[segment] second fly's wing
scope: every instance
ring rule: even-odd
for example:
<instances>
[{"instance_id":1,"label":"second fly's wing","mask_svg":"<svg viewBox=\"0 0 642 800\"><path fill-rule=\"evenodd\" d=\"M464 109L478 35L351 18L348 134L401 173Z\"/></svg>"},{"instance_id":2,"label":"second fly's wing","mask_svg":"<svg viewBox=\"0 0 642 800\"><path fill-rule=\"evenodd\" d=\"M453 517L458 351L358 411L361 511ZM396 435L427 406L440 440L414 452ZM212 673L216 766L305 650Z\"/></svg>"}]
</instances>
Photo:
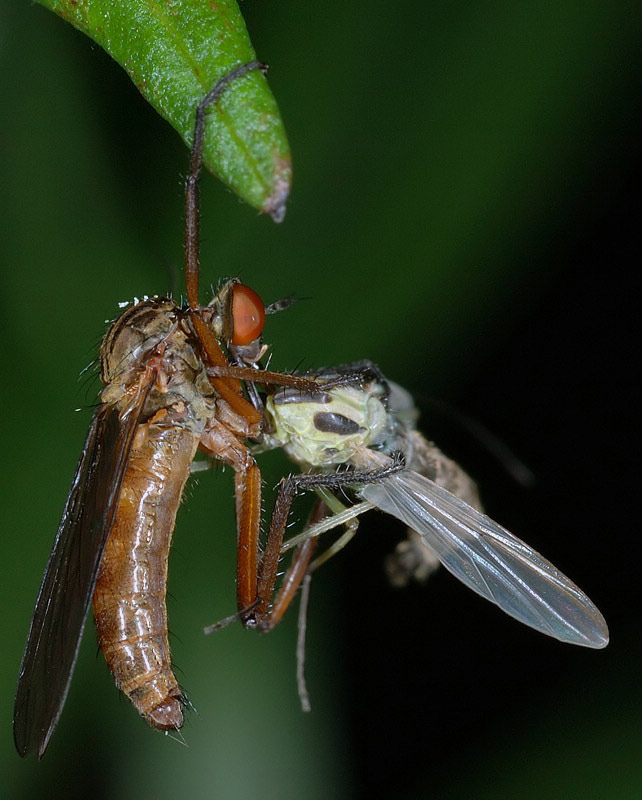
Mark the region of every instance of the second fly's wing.
<instances>
[{"instance_id":1,"label":"second fly's wing","mask_svg":"<svg viewBox=\"0 0 642 800\"><path fill-rule=\"evenodd\" d=\"M608 643L608 629L602 614L579 588L538 553L498 524L420 474L410 470L405 470L382 481L361 487L358 491L359 496L371 502L381 510L392 515L419 533L425 543L436 555L445 568L475 592L499 606L503 611L525 624L563 642L594 648L604 648Z\"/></svg>"},{"instance_id":2,"label":"second fly's wing","mask_svg":"<svg viewBox=\"0 0 642 800\"><path fill-rule=\"evenodd\" d=\"M114 405L102 405L95 413L83 448L53 547L42 581L20 669L14 712L14 738L17 750L23 756L35 751L42 758L64 705L105 544L113 525L121 488L141 410L149 389L143 389L132 406L120 414Z\"/></svg>"}]
</instances>

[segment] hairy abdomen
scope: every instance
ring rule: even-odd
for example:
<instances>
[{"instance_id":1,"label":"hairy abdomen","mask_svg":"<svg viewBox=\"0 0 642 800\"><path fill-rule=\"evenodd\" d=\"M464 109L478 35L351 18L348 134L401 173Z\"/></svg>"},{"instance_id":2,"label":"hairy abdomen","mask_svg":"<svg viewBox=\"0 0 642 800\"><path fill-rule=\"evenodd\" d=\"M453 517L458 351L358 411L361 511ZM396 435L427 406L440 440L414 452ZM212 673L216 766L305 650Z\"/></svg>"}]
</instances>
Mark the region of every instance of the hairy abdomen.
<instances>
[{"instance_id":1,"label":"hairy abdomen","mask_svg":"<svg viewBox=\"0 0 642 800\"><path fill-rule=\"evenodd\" d=\"M164 426L155 420L164 414L160 411L153 420L139 426L124 480L114 525L104 552L94 594L93 603L99 644L116 683L150 725L162 730L179 729L183 722L183 697L172 670L165 601L168 557L177 510L199 439L194 433L179 426Z\"/></svg>"}]
</instances>

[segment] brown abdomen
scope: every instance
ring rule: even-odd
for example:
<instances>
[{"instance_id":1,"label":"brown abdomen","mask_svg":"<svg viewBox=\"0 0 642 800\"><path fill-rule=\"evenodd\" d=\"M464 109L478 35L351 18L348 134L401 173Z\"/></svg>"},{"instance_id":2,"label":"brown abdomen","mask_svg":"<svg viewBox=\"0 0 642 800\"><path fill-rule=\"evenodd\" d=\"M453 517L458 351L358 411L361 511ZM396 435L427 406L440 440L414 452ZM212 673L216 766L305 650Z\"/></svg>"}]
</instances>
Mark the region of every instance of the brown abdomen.
<instances>
[{"instance_id":1,"label":"brown abdomen","mask_svg":"<svg viewBox=\"0 0 642 800\"><path fill-rule=\"evenodd\" d=\"M168 557L177 510L199 439L193 432L177 426L163 426L152 421L139 426L122 487L115 523L105 549L94 593L93 603L99 644L116 683L151 726L162 730L179 729L183 723L183 696L172 671L165 601Z\"/></svg>"}]
</instances>

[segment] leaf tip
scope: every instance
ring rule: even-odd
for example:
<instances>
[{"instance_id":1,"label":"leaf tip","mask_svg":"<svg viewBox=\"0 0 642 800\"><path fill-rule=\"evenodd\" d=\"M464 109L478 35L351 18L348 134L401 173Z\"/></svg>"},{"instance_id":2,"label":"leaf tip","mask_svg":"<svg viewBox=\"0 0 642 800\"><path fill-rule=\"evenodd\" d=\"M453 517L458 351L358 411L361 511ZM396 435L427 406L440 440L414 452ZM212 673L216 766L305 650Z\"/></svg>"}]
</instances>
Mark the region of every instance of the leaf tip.
<instances>
[{"instance_id":1,"label":"leaf tip","mask_svg":"<svg viewBox=\"0 0 642 800\"><path fill-rule=\"evenodd\" d=\"M263 213L269 214L276 223L282 222L285 216L287 201L290 192L292 172L290 159L281 157L277 159L272 184L272 191L266 198L263 204L262 209Z\"/></svg>"}]
</instances>

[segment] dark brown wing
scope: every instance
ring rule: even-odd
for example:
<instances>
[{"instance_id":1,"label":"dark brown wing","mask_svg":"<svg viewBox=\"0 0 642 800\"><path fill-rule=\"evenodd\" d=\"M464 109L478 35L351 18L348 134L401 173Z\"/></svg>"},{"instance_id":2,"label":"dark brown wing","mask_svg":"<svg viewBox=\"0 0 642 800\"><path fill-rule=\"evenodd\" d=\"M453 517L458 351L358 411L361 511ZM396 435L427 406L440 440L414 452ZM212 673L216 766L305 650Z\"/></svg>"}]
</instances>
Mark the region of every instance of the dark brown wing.
<instances>
[{"instance_id":1,"label":"dark brown wing","mask_svg":"<svg viewBox=\"0 0 642 800\"><path fill-rule=\"evenodd\" d=\"M131 407L121 414L114 405L102 405L95 414L81 455L40 589L21 665L14 709L14 738L17 750L22 757L37 751L39 759L43 756L64 705L76 659L88 609L105 545L113 524L121 488L140 414L148 392L148 386L138 394Z\"/></svg>"}]
</instances>

